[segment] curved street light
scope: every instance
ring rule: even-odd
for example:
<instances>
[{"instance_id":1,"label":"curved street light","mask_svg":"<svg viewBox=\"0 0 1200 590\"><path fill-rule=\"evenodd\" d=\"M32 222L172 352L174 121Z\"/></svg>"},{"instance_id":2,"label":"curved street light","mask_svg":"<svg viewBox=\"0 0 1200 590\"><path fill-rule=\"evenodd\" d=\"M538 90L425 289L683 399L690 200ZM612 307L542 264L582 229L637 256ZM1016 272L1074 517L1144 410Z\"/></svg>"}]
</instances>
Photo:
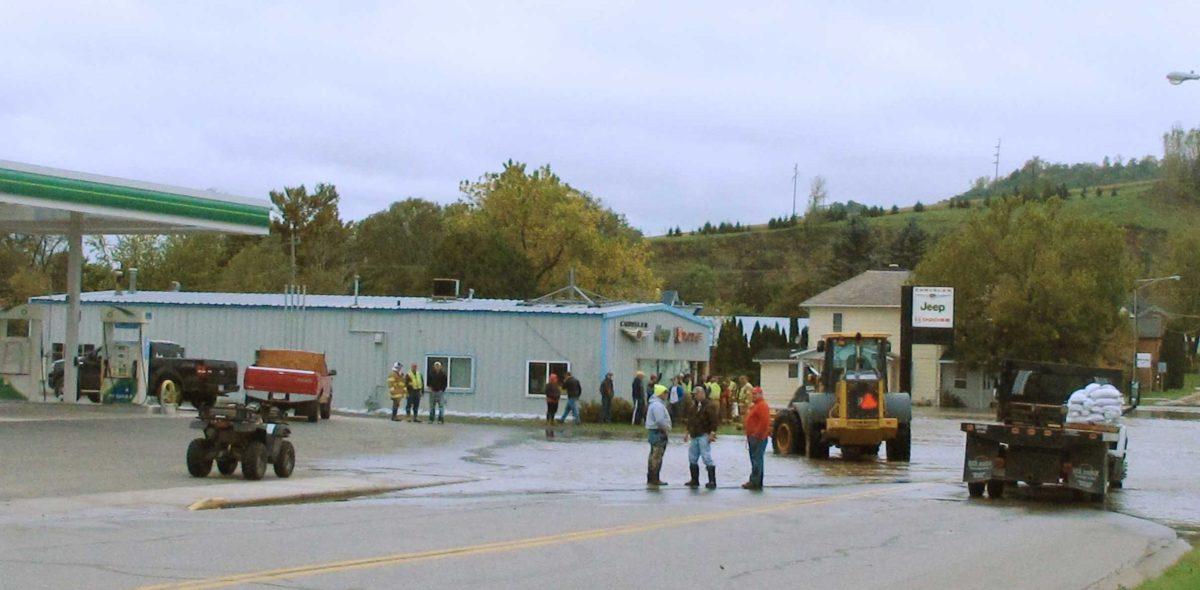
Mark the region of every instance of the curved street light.
<instances>
[{"instance_id":1,"label":"curved street light","mask_svg":"<svg viewBox=\"0 0 1200 590\"><path fill-rule=\"evenodd\" d=\"M1166 79L1173 85L1178 85L1190 80L1200 80L1200 74L1196 74L1194 71L1186 72L1174 71L1167 74Z\"/></svg>"}]
</instances>

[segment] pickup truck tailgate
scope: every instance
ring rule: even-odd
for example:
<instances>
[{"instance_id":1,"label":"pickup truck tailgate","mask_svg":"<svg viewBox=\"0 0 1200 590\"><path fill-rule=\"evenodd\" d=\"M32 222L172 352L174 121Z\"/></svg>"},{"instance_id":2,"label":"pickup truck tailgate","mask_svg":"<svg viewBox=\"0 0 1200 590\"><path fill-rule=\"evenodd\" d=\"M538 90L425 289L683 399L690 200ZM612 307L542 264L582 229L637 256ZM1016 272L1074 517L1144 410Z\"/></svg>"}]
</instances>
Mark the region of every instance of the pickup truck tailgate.
<instances>
[{"instance_id":1,"label":"pickup truck tailgate","mask_svg":"<svg viewBox=\"0 0 1200 590\"><path fill-rule=\"evenodd\" d=\"M319 376L314 371L268 367L250 366L246 368L243 381L244 387L247 391L256 391L291 394L317 395L319 391Z\"/></svg>"}]
</instances>

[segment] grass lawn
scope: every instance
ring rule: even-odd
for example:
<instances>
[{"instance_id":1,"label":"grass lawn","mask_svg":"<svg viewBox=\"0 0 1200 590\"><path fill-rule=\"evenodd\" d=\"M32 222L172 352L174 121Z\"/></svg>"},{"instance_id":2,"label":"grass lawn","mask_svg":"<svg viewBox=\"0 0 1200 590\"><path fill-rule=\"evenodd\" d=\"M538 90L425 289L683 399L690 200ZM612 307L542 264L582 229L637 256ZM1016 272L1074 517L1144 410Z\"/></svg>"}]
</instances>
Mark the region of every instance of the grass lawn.
<instances>
[{"instance_id":1,"label":"grass lawn","mask_svg":"<svg viewBox=\"0 0 1200 590\"><path fill-rule=\"evenodd\" d=\"M1186 554L1160 577L1146 582L1138 586L1138 590L1193 590L1200 587L1200 549L1194 548Z\"/></svg>"},{"instance_id":2,"label":"grass lawn","mask_svg":"<svg viewBox=\"0 0 1200 590\"><path fill-rule=\"evenodd\" d=\"M1184 383L1182 388L1157 392L1148 391L1143 393L1143 398L1164 398L1174 400L1195 393L1195 388L1200 387L1200 374L1194 373L1189 373L1184 375Z\"/></svg>"}]
</instances>

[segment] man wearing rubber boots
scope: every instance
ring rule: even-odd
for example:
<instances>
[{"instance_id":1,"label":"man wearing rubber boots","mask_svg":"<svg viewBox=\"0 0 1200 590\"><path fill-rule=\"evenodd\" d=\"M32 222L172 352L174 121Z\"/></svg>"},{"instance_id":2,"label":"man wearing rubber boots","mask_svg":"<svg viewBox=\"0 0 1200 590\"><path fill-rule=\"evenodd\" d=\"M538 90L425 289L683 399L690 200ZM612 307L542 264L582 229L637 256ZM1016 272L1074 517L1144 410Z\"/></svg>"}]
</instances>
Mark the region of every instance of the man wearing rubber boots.
<instances>
[{"instance_id":1,"label":"man wearing rubber boots","mask_svg":"<svg viewBox=\"0 0 1200 590\"><path fill-rule=\"evenodd\" d=\"M753 387L752 392L752 402L744 419L744 430L746 434L751 466L750 480L741 486L745 489L760 491L763 487L763 465L765 449L770 431L770 411L767 403L764 399L761 387Z\"/></svg>"},{"instance_id":2,"label":"man wearing rubber boots","mask_svg":"<svg viewBox=\"0 0 1200 590\"><path fill-rule=\"evenodd\" d=\"M711 455L711 445L716 439L716 434L720 421L719 410L716 403L709 399L705 387L694 387L692 400L686 403L686 425L685 442L689 442L689 466L691 478L686 485L691 488L699 487L699 459L703 458L707 470L708 482L705 487L709 489L716 489L715 472L715 464Z\"/></svg>"},{"instance_id":3,"label":"man wearing rubber boots","mask_svg":"<svg viewBox=\"0 0 1200 590\"><path fill-rule=\"evenodd\" d=\"M672 424L663 395L656 395L651 397L646 416L645 423L650 449L648 461L647 484L654 487L668 485L660 479L662 461L668 441L668 434L671 428Z\"/></svg>"}]
</instances>

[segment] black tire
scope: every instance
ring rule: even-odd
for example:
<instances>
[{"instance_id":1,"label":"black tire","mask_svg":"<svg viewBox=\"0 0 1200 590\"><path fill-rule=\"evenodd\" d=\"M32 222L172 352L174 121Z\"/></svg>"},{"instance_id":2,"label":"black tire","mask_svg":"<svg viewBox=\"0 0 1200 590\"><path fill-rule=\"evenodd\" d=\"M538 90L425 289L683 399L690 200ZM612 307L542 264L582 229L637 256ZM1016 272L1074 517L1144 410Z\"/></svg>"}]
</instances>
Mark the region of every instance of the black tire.
<instances>
[{"instance_id":1,"label":"black tire","mask_svg":"<svg viewBox=\"0 0 1200 590\"><path fill-rule=\"evenodd\" d=\"M846 445L841 447L841 455L844 460L854 461L860 459L863 455L864 447L853 445Z\"/></svg>"},{"instance_id":2,"label":"black tire","mask_svg":"<svg viewBox=\"0 0 1200 590\"><path fill-rule=\"evenodd\" d=\"M286 478L290 476L294 470L295 458L294 446L290 442L285 440L280 442L280 448L272 466L277 477Z\"/></svg>"},{"instance_id":3,"label":"black tire","mask_svg":"<svg viewBox=\"0 0 1200 590\"><path fill-rule=\"evenodd\" d=\"M305 409L306 413L307 422L312 423L318 422L320 418L320 403L315 401L309 403Z\"/></svg>"},{"instance_id":4,"label":"black tire","mask_svg":"<svg viewBox=\"0 0 1200 590\"><path fill-rule=\"evenodd\" d=\"M1110 489L1123 489L1123 480L1110 480L1109 485Z\"/></svg>"},{"instance_id":5,"label":"black tire","mask_svg":"<svg viewBox=\"0 0 1200 590\"><path fill-rule=\"evenodd\" d=\"M892 462L907 462L911 460L911 426L908 424L901 424L898 429L896 438L892 440L886 441L886 451L887 461Z\"/></svg>"},{"instance_id":6,"label":"black tire","mask_svg":"<svg viewBox=\"0 0 1200 590\"><path fill-rule=\"evenodd\" d=\"M1006 482L1002 480L993 480L995 479L986 481L986 489L989 498L995 499L999 499L1003 498Z\"/></svg>"},{"instance_id":7,"label":"black tire","mask_svg":"<svg viewBox=\"0 0 1200 590\"><path fill-rule=\"evenodd\" d=\"M242 454L242 471L243 477L247 480L258 480L262 479L265 473L268 460L266 446L261 442L257 441L253 441L246 446Z\"/></svg>"},{"instance_id":8,"label":"black tire","mask_svg":"<svg viewBox=\"0 0 1200 590\"><path fill-rule=\"evenodd\" d=\"M973 498L978 498L984 496L985 486L985 482L968 482L967 485L969 496Z\"/></svg>"},{"instance_id":9,"label":"black tire","mask_svg":"<svg viewBox=\"0 0 1200 590\"><path fill-rule=\"evenodd\" d=\"M331 416L331 407L332 403L330 399L330 401L320 405L320 418L324 420L329 420Z\"/></svg>"},{"instance_id":10,"label":"black tire","mask_svg":"<svg viewBox=\"0 0 1200 590\"><path fill-rule=\"evenodd\" d=\"M227 476L232 474L236 471L238 464L237 458L232 456L217 458L216 463L217 469L220 474Z\"/></svg>"},{"instance_id":11,"label":"black tire","mask_svg":"<svg viewBox=\"0 0 1200 590\"><path fill-rule=\"evenodd\" d=\"M776 418L772 433L772 449L775 454L788 455L796 454L800 445L800 438L803 434L798 419L793 412L780 412Z\"/></svg>"},{"instance_id":12,"label":"black tire","mask_svg":"<svg viewBox=\"0 0 1200 590\"><path fill-rule=\"evenodd\" d=\"M211 445L207 439L202 438L192 439L188 446L186 454L186 460L188 471L191 476L199 478L208 476L212 469L213 463L213 459L211 455Z\"/></svg>"},{"instance_id":13,"label":"black tire","mask_svg":"<svg viewBox=\"0 0 1200 590\"><path fill-rule=\"evenodd\" d=\"M814 428L806 434L806 457L814 459L828 459L829 455L830 447L829 443L820 439L821 433L821 429Z\"/></svg>"},{"instance_id":14,"label":"black tire","mask_svg":"<svg viewBox=\"0 0 1200 590\"><path fill-rule=\"evenodd\" d=\"M91 402L97 404L101 403L100 392L88 392L87 397Z\"/></svg>"}]
</instances>

